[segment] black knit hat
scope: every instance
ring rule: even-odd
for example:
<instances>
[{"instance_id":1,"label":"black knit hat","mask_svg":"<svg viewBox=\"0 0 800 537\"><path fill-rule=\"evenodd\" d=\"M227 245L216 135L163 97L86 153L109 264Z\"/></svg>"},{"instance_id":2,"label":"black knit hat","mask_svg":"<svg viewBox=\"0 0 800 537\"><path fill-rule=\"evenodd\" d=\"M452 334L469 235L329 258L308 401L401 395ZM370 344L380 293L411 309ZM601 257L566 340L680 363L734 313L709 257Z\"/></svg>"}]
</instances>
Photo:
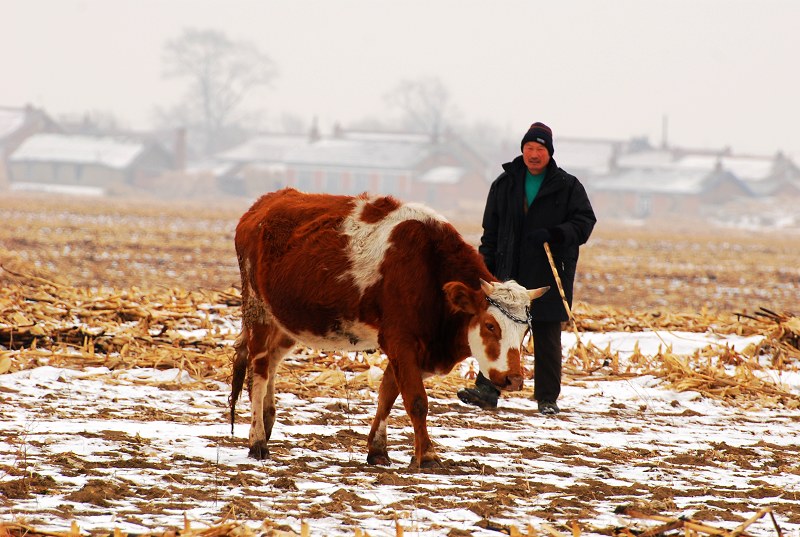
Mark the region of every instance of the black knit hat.
<instances>
[{"instance_id":1,"label":"black knit hat","mask_svg":"<svg viewBox=\"0 0 800 537\"><path fill-rule=\"evenodd\" d=\"M539 143L546 147L551 158L554 152L553 139L552 130L546 125L540 122L536 122L531 125L529 129L522 139L521 144L521 150L527 142L531 142L531 141Z\"/></svg>"}]
</instances>

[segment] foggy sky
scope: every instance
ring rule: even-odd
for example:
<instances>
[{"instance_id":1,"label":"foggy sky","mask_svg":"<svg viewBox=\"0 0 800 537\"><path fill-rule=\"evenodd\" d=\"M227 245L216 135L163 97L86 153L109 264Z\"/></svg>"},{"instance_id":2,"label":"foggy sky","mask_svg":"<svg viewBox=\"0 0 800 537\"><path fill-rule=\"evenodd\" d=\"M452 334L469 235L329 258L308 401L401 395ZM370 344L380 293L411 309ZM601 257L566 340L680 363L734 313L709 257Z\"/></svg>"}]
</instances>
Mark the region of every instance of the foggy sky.
<instances>
[{"instance_id":1,"label":"foggy sky","mask_svg":"<svg viewBox=\"0 0 800 537\"><path fill-rule=\"evenodd\" d=\"M274 0L0 0L0 68L0 106L38 105L54 116L92 111L112 114L129 126L142 129L152 125L155 106L168 107L180 99L184 87L179 82L162 79L163 42L178 37L184 27L218 29L235 40L249 40L274 61L279 73L272 86L253 95L247 107L263 112L265 125L276 124L285 112L309 121L316 115L323 130L337 120L343 124L371 116L386 119L396 116L383 98L399 81L437 76L449 90L459 123L491 122L518 137L532 121L545 121L558 135L623 138L644 135L656 144L662 140L662 117L668 117L669 141L680 146L729 147L740 153L771 154L779 150L800 161L800 31L800 2L793 0L674 0L670 1L616 0Z\"/></svg>"}]
</instances>

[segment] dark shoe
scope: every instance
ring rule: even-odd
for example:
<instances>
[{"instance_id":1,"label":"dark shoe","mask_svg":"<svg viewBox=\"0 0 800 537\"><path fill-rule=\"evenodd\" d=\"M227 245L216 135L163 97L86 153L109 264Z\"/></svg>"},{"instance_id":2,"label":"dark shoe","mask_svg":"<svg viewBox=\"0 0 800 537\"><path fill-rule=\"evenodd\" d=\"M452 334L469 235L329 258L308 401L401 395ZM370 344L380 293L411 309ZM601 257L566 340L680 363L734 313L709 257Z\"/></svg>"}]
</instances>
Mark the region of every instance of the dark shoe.
<instances>
[{"instance_id":1,"label":"dark shoe","mask_svg":"<svg viewBox=\"0 0 800 537\"><path fill-rule=\"evenodd\" d=\"M539 401L538 406L539 412L544 415L554 415L559 414L560 410L558 406L555 402L547 401Z\"/></svg>"},{"instance_id":2,"label":"dark shoe","mask_svg":"<svg viewBox=\"0 0 800 537\"><path fill-rule=\"evenodd\" d=\"M465 403L477 406L483 409L493 409L497 407L498 397L496 394L489 393L478 388L463 388L457 392L457 395L460 400Z\"/></svg>"},{"instance_id":3,"label":"dark shoe","mask_svg":"<svg viewBox=\"0 0 800 537\"><path fill-rule=\"evenodd\" d=\"M483 409L492 409L497 407L498 400L500 392L493 384L479 372L474 388L464 388L458 391L457 395L462 402L477 406Z\"/></svg>"}]
</instances>

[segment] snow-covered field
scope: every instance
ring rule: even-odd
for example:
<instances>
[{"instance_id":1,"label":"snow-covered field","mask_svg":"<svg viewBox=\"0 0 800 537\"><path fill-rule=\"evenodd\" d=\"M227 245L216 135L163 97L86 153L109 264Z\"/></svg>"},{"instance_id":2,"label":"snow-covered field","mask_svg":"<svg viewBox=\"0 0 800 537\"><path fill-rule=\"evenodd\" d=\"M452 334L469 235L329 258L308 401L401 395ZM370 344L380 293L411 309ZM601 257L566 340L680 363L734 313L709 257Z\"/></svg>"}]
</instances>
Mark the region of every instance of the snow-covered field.
<instances>
[{"instance_id":1,"label":"snow-covered field","mask_svg":"<svg viewBox=\"0 0 800 537\"><path fill-rule=\"evenodd\" d=\"M286 362L281 374L278 417L271 443L272 459L261 462L247 458L248 403L240 400L235 435L230 434L228 403L229 346L238 328L240 296L230 287L239 281L232 231L245 207L219 200L212 206L103 198L103 202L11 192L0 198L0 516L0 537L6 524L24 524L38 531L69 531L74 521L81 533L185 531L233 521L257 534L351 536L362 530L372 535L467 536L495 536L508 533L605 535L623 534L660 523L633 515L636 511L673 519L679 516L729 530L768 507L785 535L800 536L800 389L796 340L780 360L768 350L744 353L760 366L744 371L780 388L777 392L738 382L736 354L763 336L739 337L778 329L769 319L762 330L743 326L733 313L767 307L779 313L797 307L799 234L794 230L733 231L710 227L617 226L603 220L582 252L576 294L586 305L576 307L583 344L604 350L589 363L576 363L574 335L564 332L565 374L560 416L546 418L537 413L531 387L503 398L496 412L466 407L454 396L470 364L443 378L429 379L429 430L446 464L433 472L409 469L413 432L400 402L395 405L389 431L391 468L366 465L366 437L375 408L377 374L364 363L378 358L360 355L358 368L300 350ZM720 372L731 375L713 389L740 395L718 400L702 389L705 376ZM770 516L762 516L746 529L753 535L777 535ZM475 240L480 215L462 216L463 232ZM681 367L665 367L677 357L697 367L681 385ZM237 531L211 531L203 537L248 536ZM603 367L603 354L620 358Z\"/></svg>"},{"instance_id":2,"label":"snow-covered field","mask_svg":"<svg viewBox=\"0 0 800 537\"><path fill-rule=\"evenodd\" d=\"M234 436L229 435L228 384L194 378L180 369L64 369L45 365L0 375L0 522L25 523L38 529L65 530L74 519L82 532L121 531L138 533L184 527L186 519L195 529L233 519L256 531L299 533L305 524L311 535L351 536L359 529L374 535L397 535L399 525L406 535L496 536L513 529L571 533L574 523L583 535L612 534L620 528L641 529L655 524L617 511L623 506L668 517L685 516L716 528L733 529L764 507L771 507L784 535L800 535L800 408L732 406L691 391L676 392L651 375L609 375L605 368L586 375L566 376L558 417L539 416L530 388L503 398L497 411L481 411L461 404L453 393L468 365L448 376L452 382L430 386L429 428L445 465L434 472L409 469L413 431L399 401L395 406L389 432L392 468L371 467L366 464L366 437L375 408L376 391L348 372L345 383L330 384L330 376L304 370L305 357L297 354L283 364L282 379L296 388L280 393L278 417L271 443L271 460L260 462L247 458L249 404L242 400ZM760 339L702 333L582 333L582 341L617 352L622 360L635 351L650 356L669 345L675 354L688 355L707 345L740 349ZM765 373L793 394L800 394L800 373ZM752 535L777 535L770 516L764 516L746 529ZM575 342L574 335L564 332L565 355Z\"/></svg>"}]
</instances>

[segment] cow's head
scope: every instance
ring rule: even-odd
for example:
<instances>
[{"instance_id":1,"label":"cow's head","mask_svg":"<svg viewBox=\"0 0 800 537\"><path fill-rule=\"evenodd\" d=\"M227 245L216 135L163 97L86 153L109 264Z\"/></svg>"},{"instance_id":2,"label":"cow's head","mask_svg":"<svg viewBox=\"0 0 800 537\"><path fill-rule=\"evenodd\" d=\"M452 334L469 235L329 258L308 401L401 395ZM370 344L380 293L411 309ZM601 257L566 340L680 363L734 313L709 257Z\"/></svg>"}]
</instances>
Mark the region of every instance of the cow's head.
<instances>
[{"instance_id":1,"label":"cow's head","mask_svg":"<svg viewBox=\"0 0 800 537\"><path fill-rule=\"evenodd\" d=\"M500 389L511 390L520 390L523 386L523 378L521 360L521 348L524 336L529 325L528 317L530 301L544 294L550 287L528 290L513 281L489 283L481 280L481 290L474 290L459 282L449 282L444 287L448 300L455 309L472 315L468 330L468 338L471 354L478 362L480 370L484 376Z\"/></svg>"}]
</instances>

